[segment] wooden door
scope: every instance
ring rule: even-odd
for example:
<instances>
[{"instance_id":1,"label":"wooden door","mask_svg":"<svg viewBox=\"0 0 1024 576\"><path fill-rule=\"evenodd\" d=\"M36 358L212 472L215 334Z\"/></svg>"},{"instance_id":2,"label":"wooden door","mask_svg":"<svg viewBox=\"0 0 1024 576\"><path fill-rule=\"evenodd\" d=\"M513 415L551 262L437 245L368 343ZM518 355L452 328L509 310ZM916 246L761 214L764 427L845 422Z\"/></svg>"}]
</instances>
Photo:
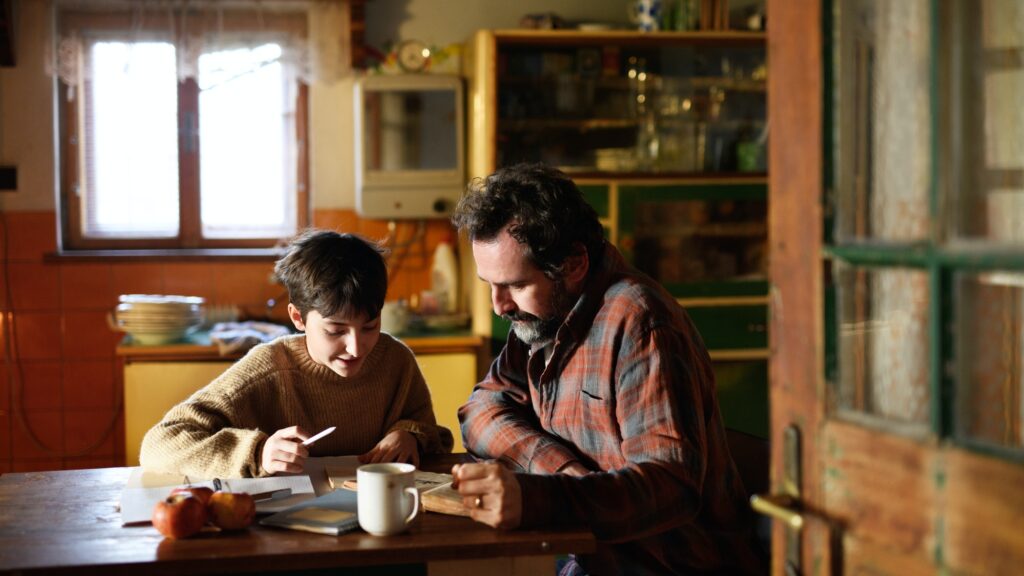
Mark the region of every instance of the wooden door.
<instances>
[{"instance_id":1,"label":"wooden door","mask_svg":"<svg viewBox=\"0 0 1024 576\"><path fill-rule=\"evenodd\" d=\"M1013 0L768 0L769 55L771 307L770 344L772 493L754 506L773 515L773 574L1019 574L1024 568L1024 379L1022 375L1024 286L1024 4Z\"/></svg>"}]
</instances>

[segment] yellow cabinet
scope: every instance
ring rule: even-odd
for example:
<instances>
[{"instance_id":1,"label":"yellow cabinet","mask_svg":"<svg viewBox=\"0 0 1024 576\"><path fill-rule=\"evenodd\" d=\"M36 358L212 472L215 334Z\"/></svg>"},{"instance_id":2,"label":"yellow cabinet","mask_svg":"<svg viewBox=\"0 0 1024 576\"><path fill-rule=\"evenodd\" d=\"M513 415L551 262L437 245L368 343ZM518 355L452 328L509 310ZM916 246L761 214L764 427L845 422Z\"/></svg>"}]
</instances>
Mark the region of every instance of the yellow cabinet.
<instances>
[{"instance_id":1,"label":"yellow cabinet","mask_svg":"<svg viewBox=\"0 0 1024 576\"><path fill-rule=\"evenodd\" d=\"M125 452L127 466L138 466L141 442L146 432L161 420L167 411L213 380L230 366L232 362L205 362L171 361L167 362L132 362L124 366Z\"/></svg>"},{"instance_id":2,"label":"yellow cabinet","mask_svg":"<svg viewBox=\"0 0 1024 576\"><path fill-rule=\"evenodd\" d=\"M157 423L171 407L184 400L225 371L236 359L221 357L216 347L202 343L184 343L172 345L147 347L127 344L117 347L117 354L123 365L126 466L137 466L142 438L149 429ZM455 439L454 452L463 452L456 411L465 402L478 379L479 361L483 340L480 336L467 335L431 335L402 337L403 341L413 350L431 393L436 418L439 424L450 429Z\"/></svg>"},{"instance_id":3,"label":"yellow cabinet","mask_svg":"<svg viewBox=\"0 0 1024 576\"><path fill-rule=\"evenodd\" d=\"M477 381L477 358L475 353L442 353L440 354L418 354L417 359L431 394L435 416L439 425L447 427L455 437L453 452L463 452L464 448L461 439L457 410L467 399Z\"/></svg>"}]
</instances>

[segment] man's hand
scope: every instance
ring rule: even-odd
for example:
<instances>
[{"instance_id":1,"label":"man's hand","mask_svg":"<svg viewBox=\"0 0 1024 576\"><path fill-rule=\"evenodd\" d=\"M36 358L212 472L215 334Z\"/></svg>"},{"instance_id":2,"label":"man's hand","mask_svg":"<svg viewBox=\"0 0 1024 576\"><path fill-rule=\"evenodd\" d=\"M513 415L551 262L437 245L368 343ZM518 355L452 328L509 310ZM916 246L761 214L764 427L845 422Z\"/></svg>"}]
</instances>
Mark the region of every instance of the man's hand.
<instances>
[{"instance_id":1,"label":"man's hand","mask_svg":"<svg viewBox=\"0 0 1024 576\"><path fill-rule=\"evenodd\" d=\"M453 485L463 497L463 502L470 510L470 517L474 520L500 529L515 529L522 523L522 496L520 487L514 473L498 463L493 461L484 463L458 464L452 468Z\"/></svg>"},{"instance_id":2,"label":"man's hand","mask_svg":"<svg viewBox=\"0 0 1024 576\"><path fill-rule=\"evenodd\" d=\"M416 439L410 432L403 430L396 430L387 434L374 448L357 458L363 464L383 462L408 462L418 467L419 459L418 445Z\"/></svg>"},{"instance_id":3,"label":"man's hand","mask_svg":"<svg viewBox=\"0 0 1024 576\"><path fill-rule=\"evenodd\" d=\"M291 426L277 431L268 438L264 444L261 455L261 465L263 469L271 474L282 473L301 473L308 453L307 448L301 444L310 436L306 431L297 426Z\"/></svg>"}]
</instances>

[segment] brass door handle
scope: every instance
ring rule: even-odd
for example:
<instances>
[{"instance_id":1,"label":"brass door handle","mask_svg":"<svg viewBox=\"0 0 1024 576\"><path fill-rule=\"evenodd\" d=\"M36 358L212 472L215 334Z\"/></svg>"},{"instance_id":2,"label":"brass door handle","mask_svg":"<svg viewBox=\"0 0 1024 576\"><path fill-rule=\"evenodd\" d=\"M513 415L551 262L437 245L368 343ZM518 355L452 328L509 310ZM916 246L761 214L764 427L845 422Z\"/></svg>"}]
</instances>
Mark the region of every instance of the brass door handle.
<instances>
[{"instance_id":1,"label":"brass door handle","mask_svg":"<svg viewBox=\"0 0 1024 576\"><path fill-rule=\"evenodd\" d=\"M786 494L760 495L754 494L750 499L751 505L754 510L760 513L782 522L793 530L800 530L804 523L804 517L799 509L800 505L798 500Z\"/></svg>"}]
</instances>

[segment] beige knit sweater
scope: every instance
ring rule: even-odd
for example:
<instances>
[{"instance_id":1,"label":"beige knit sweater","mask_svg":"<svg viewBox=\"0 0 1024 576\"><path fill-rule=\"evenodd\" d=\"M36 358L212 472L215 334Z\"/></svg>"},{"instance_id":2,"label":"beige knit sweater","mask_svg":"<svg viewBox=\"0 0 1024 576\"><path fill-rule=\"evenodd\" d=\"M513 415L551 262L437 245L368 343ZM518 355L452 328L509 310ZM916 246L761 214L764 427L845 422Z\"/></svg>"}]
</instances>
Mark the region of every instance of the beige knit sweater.
<instances>
[{"instance_id":1,"label":"beige knit sweater","mask_svg":"<svg viewBox=\"0 0 1024 576\"><path fill-rule=\"evenodd\" d=\"M345 379L309 357L304 334L283 337L254 348L211 383L168 412L160 423L147 432L141 445L140 462L148 470L184 474L197 478L267 476L260 464L261 449L270 434L296 424L312 434L333 425L338 429L310 447L310 456L358 455L369 451L390 431L405 430L416 436L421 454L450 452L453 444L451 431L436 424L429 392L411 350L384 332L357 375Z\"/></svg>"}]
</instances>

